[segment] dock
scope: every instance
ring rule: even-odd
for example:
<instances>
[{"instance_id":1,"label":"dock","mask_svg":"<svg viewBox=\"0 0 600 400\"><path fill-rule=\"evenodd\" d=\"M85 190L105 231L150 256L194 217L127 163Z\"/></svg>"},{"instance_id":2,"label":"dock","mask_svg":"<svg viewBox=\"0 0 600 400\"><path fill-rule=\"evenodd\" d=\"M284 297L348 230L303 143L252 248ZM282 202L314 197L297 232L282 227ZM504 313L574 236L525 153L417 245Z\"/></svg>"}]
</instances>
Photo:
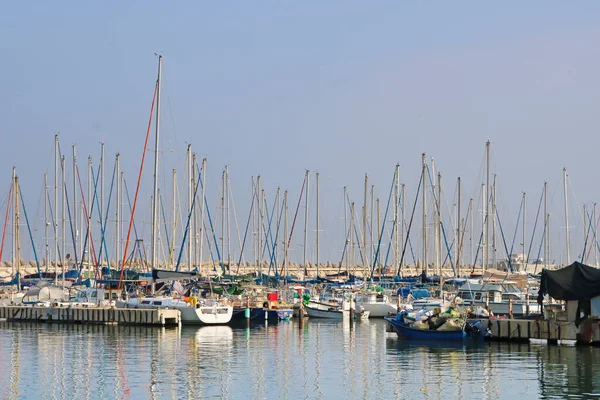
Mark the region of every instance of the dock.
<instances>
[{"instance_id":1,"label":"dock","mask_svg":"<svg viewBox=\"0 0 600 400\"><path fill-rule=\"evenodd\" d=\"M110 307L55 307L33 306L2 306L0 309L0 321L12 321L77 324L103 324L128 325L173 326L179 326L181 322L180 311L172 309L125 309Z\"/></svg>"}]
</instances>

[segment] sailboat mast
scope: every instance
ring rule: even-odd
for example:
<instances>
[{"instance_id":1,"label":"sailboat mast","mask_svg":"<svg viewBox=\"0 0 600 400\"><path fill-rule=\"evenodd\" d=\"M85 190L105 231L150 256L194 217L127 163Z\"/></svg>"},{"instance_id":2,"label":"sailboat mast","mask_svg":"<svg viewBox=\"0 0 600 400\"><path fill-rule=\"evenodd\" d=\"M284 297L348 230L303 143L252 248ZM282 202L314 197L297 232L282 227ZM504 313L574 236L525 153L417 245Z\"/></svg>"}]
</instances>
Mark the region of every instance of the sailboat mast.
<instances>
[{"instance_id":1,"label":"sailboat mast","mask_svg":"<svg viewBox=\"0 0 600 400\"><path fill-rule=\"evenodd\" d=\"M200 239L199 262L199 272L202 268L203 255L204 233L205 216L206 200L206 178L207 158L205 157L202 161L202 181L203 183L202 188L201 211L201 217L199 235L200 233Z\"/></svg>"},{"instance_id":2,"label":"sailboat mast","mask_svg":"<svg viewBox=\"0 0 600 400\"><path fill-rule=\"evenodd\" d=\"M20 268L21 264L20 249L20 225L19 198L20 198L18 177L16 174L16 168L13 167L14 182L15 198L15 204L14 208L15 214L15 222L16 232L15 241L16 245L15 248L16 252L17 270L16 272L18 277L17 282L19 291L21 288L21 279ZM64 284L63 287L64 290Z\"/></svg>"},{"instance_id":3,"label":"sailboat mast","mask_svg":"<svg viewBox=\"0 0 600 400\"><path fill-rule=\"evenodd\" d=\"M320 172L316 171L316 256L315 254L316 269L317 279L319 276L319 173Z\"/></svg>"},{"instance_id":4,"label":"sailboat mast","mask_svg":"<svg viewBox=\"0 0 600 400\"><path fill-rule=\"evenodd\" d=\"M88 204L87 208L88 212L87 219L87 265L88 278L91 270L91 263L92 257L91 244L92 236L91 238L92 208L93 201L92 192L92 157L88 155Z\"/></svg>"},{"instance_id":5,"label":"sailboat mast","mask_svg":"<svg viewBox=\"0 0 600 400\"><path fill-rule=\"evenodd\" d=\"M193 169L192 158L192 153L191 144L188 144L187 149L186 155L187 167L187 186L188 190L187 209L190 210L192 205L192 190L193 180L192 173ZM187 243L187 249L188 271L192 269L192 265L193 261L192 256L192 247L193 249L192 241L192 237Z\"/></svg>"},{"instance_id":6,"label":"sailboat mast","mask_svg":"<svg viewBox=\"0 0 600 400\"><path fill-rule=\"evenodd\" d=\"M401 184L401 197L402 201L401 210L401 244L402 248L401 251L404 252L405 240L405 195L406 189L405 184ZM400 271L402 271L404 260L401 260L400 265Z\"/></svg>"},{"instance_id":7,"label":"sailboat mast","mask_svg":"<svg viewBox=\"0 0 600 400\"><path fill-rule=\"evenodd\" d=\"M286 278L288 273L287 270L287 254L288 248L287 244L288 230L288 192L286 189L284 192L284 226L283 249L283 263L284 279Z\"/></svg>"},{"instance_id":8,"label":"sailboat mast","mask_svg":"<svg viewBox=\"0 0 600 400\"><path fill-rule=\"evenodd\" d=\"M490 143L489 139L486 143L486 173L487 177L486 186L485 208L486 234L486 240L484 250L484 264L487 265L489 256L488 251L488 247L487 242L489 241L490 233L489 217L490 217L489 212L490 182Z\"/></svg>"},{"instance_id":9,"label":"sailboat mast","mask_svg":"<svg viewBox=\"0 0 600 400\"><path fill-rule=\"evenodd\" d=\"M116 171L116 177L115 216L115 255L116 253L115 262L115 267L118 271L120 269L119 260L119 255L121 254L121 250L120 246L121 242L121 233L120 226L121 198L122 194L121 179L120 155L118 152L115 157Z\"/></svg>"},{"instance_id":10,"label":"sailboat mast","mask_svg":"<svg viewBox=\"0 0 600 400\"><path fill-rule=\"evenodd\" d=\"M548 238L549 234L548 224L549 224L548 212L547 189L547 182L544 182L544 207L545 225L544 223L545 228L544 241L544 267L546 268L548 267L549 247L549 242Z\"/></svg>"},{"instance_id":11,"label":"sailboat mast","mask_svg":"<svg viewBox=\"0 0 600 400\"><path fill-rule=\"evenodd\" d=\"M399 164L396 164L394 182L394 194L395 192L394 201L394 234L393 238L394 242L394 271L399 271L399 240L398 242L399 234L399 226L400 228L399 218Z\"/></svg>"},{"instance_id":12,"label":"sailboat mast","mask_svg":"<svg viewBox=\"0 0 600 400\"><path fill-rule=\"evenodd\" d=\"M303 263L306 272L307 264L307 247L308 225L308 215L309 215L308 211L309 187L309 170L306 170L306 174L305 178L306 182L305 203L305 207L304 230L304 235L303 258Z\"/></svg>"},{"instance_id":13,"label":"sailboat mast","mask_svg":"<svg viewBox=\"0 0 600 400\"><path fill-rule=\"evenodd\" d=\"M74 228L74 239L73 237L74 246L77 246L79 232L77 222L77 217L78 211L77 204L76 181L77 183L76 174L76 165L77 161L76 154L76 147L75 143L72 147L73 164L72 168L73 176L73 221L72 221ZM74 248L74 253L78 255L78 253Z\"/></svg>"},{"instance_id":14,"label":"sailboat mast","mask_svg":"<svg viewBox=\"0 0 600 400\"><path fill-rule=\"evenodd\" d=\"M566 265L570 264L571 257L570 256L570 236L569 229L568 206L567 182L567 172L566 167L563 170L563 177L564 195L565 217L565 224L566 244L566 248L567 254ZM584 219L587 219L587 214L586 216L584 212Z\"/></svg>"},{"instance_id":15,"label":"sailboat mast","mask_svg":"<svg viewBox=\"0 0 600 400\"><path fill-rule=\"evenodd\" d=\"M57 133L55 136L55 160L54 183L54 219L53 223L54 229L54 245L55 255L54 259L55 263L55 273L58 273L59 255L59 249L58 226L58 193L59 187L58 183L59 155L59 137Z\"/></svg>"},{"instance_id":16,"label":"sailboat mast","mask_svg":"<svg viewBox=\"0 0 600 400\"><path fill-rule=\"evenodd\" d=\"M226 205L225 203L226 211L226 222L227 244L227 268L230 272L231 268L231 241L230 236L231 232L230 223L230 199L229 182L228 167L226 164L225 169L225 178L224 185L225 183L224 191L226 194Z\"/></svg>"},{"instance_id":17,"label":"sailboat mast","mask_svg":"<svg viewBox=\"0 0 600 400\"><path fill-rule=\"evenodd\" d=\"M152 241L151 245L152 259L152 268L154 269L158 268L157 249L158 212L158 174L159 152L160 118L161 81L162 67L162 56L158 55L158 74L156 100L156 113L155 146L153 190L153 200L152 204L153 208L152 213Z\"/></svg>"},{"instance_id":18,"label":"sailboat mast","mask_svg":"<svg viewBox=\"0 0 600 400\"><path fill-rule=\"evenodd\" d=\"M190 240L192 259L188 266L188 271L192 271L197 264L198 250L198 245L197 212L197 208L196 203L193 198L189 207L194 207L191 211L190 230L189 237L190 235ZM197 192L197 157L195 152L192 152L191 165L191 179L190 183L191 193L193 193L192 197L195 197Z\"/></svg>"},{"instance_id":19,"label":"sailboat mast","mask_svg":"<svg viewBox=\"0 0 600 400\"><path fill-rule=\"evenodd\" d=\"M367 266L369 262L368 258L367 247L367 195L368 179L368 175L369 174L365 173L364 190L364 194L363 211L362 215L363 219L363 247L362 245L363 251L363 276L365 280L366 278L367 270Z\"/></svg>"},{"instance_id":20,"label":"sailboat mast","mask_svg":"<svg viewBox=\"0 0 600 400\"><path fill-rule=\"evenodd\" d=\"M423 259L422 272L426 272L424 273L427 274L427 222L426 183L427 166L426 161L426 154L422 152L422 248L422 255Z\"/></svg>"},{"instance_id":21,"label":"sailboat mast","mask_svg":"<svg viewBox=\"0 0 600 400\"><path fill-rule=\"evenodd\" d=\"M496 268L497 260L496 235L497 237L497 221L496 198L496 174L493 175L492 198L492 228L493 226L492 233L492 268Z\"/></svg>"},{"instance_id":22,"label":"sailboat mast","mask_svg":"<svg viewBox=\"0 0 600 400\"><path fill-rule=\"evenodd\" d=\"M105 148L104 143L101 142L100 168L101 172L100 181L100 190L101 188L100 197L99 207L100 215L100 225L102 230L102 226L104 219L104 202L105 172L105 160L104 156L105 152ZM100 266L101 266L101 259L97 259ZM99 251L99 257L101 257L102 251Z\"/></svg>"},{"instance_id":23,"label":"sailboat mast","mask_svg":"<svg viewBox=\"0 0 600 400\"><path fill-rule=\"evenodd\" d=\"M486 267L487 251L487 245L486 240L487 242L486 227L487 226L486 201L487 196L486 189L486 185L482 183L481 198L481 203L483 208L482 213L482 239L481 243L482 249L482 276L484 275Z\"/></svg>"},{"instance_id":24,"label":"sailboat mast","mask_svg":"<svg viewBox=\"0 0 600 400\"><path fill-rule=\"evenodd\" d=\"M348 271L348 260L349 250L348 246L349 242L348 225L347 219L348 220L347 216L348 212L347 201L346 202L347 196L347 186L343 186L343 198L344 220L344 244L346 251L345 250L346 271Z\"/></svg>"},{"instance_id":25,"label":"sailboat mast","mask_svg":"<svg viewBox=\"0 0 600 400\"><path fill-rule=\"evenodd\" d=\"M225 236L226 234L225 229L225 224L226 220L225 215L225 198L226 194L225 183L225 177L226 173L225 168L222 172L221 193L221 258L220 262L222 267L224 266L225 250Z\"/></svg>"},{"instance_id":26,"label":"sailboat mast","mask_svg":"<svg viewBox=\"0 0 600 400\"><path fill-rule=\"evenodd\" d=\"M65 287L65 280L66 246L66 198L64 189L66 188L65 175L65 156L62 156L61 160L62 182L61 186L64 190L61 190L62 195L61 214L62 244L62 248L61 267L62 275L61 284L63 291Z\"/></svg>"},{"instance_id":27,"label":"sailboat mast","mask_svg":"<svg viewBox=\"0 0 600 400\"><path fill-rule=\"evenodd\" d=\"M457 177L457 213L456 236L455 244L456 250L456 254L455 263L456 267L455 271L457 276L460 276L460 257L462 249L461 230L461 216L460 212L461 208L461 177Z\"/></svg>"},{"instance_id":28,"label":"sailboat mast","mask_svg":"<svg viewBox=\"0 0 600 400\"><path fill-rule=\"evenodd\" d=\"M524 271L527 272L528 257L526 253L526 199L526 192L523 192L522 196L523 198L523 211L522 232L522 251L524 263L525 263L524 267Z\"/></svg>"},{"instance_id":29,"label":"sailboat mast","mask_svg":"<svg viewBox=\"0 0 600 400\"><path fill-rule=\"evenodd\" d=\"M369 244L370 249L369 253L371 257L371 261L375 259L375 252L374 237L375 229L374 218L375 206L374 189L375 185L371 185L370 198L370 246Z\"/></svg>"},{"instance_id":30,"label":"sailboat mast","mask_svg":"<svg viewBox=\"0 0 600 400\"><path fill-rule=\"evenodd\" d=\"M172 170L172 226L173 226L171 242L169 245L170 249L169 254L170 252L170 260L174 271L175 268L175 259L174 255L175 249L176 223L177 219L176 208L177 203L176 199L177 195L177 186L176 188L177 176L176 170L174 167Z\"/></svg>"},{"instance_id":31,"label":"sailboat mast","mask_svg":"<svg viewBox=\"0 0 600 400\"><path fill-rule=\"evenodd\" d=\"M48 272L49 258L49 250L48 229L48 224L49 226L48 217L48 193L47 178L48 174L44 172L44 227L45 249L45 255L44 260L45 272Z\"/></svg>"}]
</instances>

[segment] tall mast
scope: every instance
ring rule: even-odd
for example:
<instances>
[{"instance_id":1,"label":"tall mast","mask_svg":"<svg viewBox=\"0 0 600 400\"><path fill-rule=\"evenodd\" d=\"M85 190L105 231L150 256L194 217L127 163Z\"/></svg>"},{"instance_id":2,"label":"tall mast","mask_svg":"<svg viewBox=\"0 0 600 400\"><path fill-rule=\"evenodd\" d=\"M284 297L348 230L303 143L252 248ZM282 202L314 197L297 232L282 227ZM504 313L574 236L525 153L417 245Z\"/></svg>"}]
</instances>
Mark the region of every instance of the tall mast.
<instances>
[{"instance_id":1,"label":"tall mast","mask_svg":"<svg viewBox=\"0 0 600 400\"><path fill-rule=\"evenodd\" d=\"M399 200L400 196L399 191L399 164L397 164L395 170L394 185L395 189L394 204L394 234L393 238L394 242L394 271L399 271L399 240L398 242L399 234L399 229L400 225L399 220Z\"/></svg>"},{"instance_id":2,"label":"tall mast","mask_svg":"<svg viewBox=\"0 0 600 400\"><path fill-rule=\"evenodd\" d=\"M316 262L316 266L317 280L319 276L319 173L320 172L316 171L316 254L315 258Z\"/></svg>"},{"instance_id":3,"label":"tall mast","mask_svg":"<svg viewBox=\"0 0 600 400\"><path fill-rule=\"evenodd\" d=\"M439 251L438 253L439 237L438 233L440 224L439 205L439 193L436 192L437 188L436 181L439 177L436 175L435 164L434 158L432 156L431 161L431 176L433 180L431 183L432 196L433 200L433 242L434 246L433 259L434 274L438 273L438 276L441 276L441 270L440 263L438 260Z\"/></svg>"},{"instance_id":4,"label":"tall mast","mask_svg":"<svg viewBox=\"0 0 600 400\"><path fill-rule=\"evenodd\" d=\"M225 214L225 200L226 192L225 185L226 173L225 168L222 172L221 201L221 258L220 263L221 261L221 266L224 266L225 250L225 237L226 233L225 222L226 221Z\"/></svg>"},{"instance_id":5,"label":"tall mast","mask_svg":"<svg viewBox=\"0 0 600 400\"><path fill-rule=\"evenodd\" d=\"M487 264L489 256L488 251L488 247L487 242L489 241L490 233L489 218L490 184L490 143L489 139L486 143L486 173L487 177L486 186L485 208L486 234L486 241L484 249L484 264Z\"/></svg>"},{"instance_id":6,"label":"tall mast","mask_svg":"<svg viewBox=\"0 0 600 400\"><path fill-rule=\"evenodd\" d=\"M174 255L175 249L175 244L177 213L176 215L177 207L176 209L177 201L177 190L176 186L177 178L176 170L174 167L172 170L172 226L173 226L171 242L169 245L170 249L169 254L170 252L170 261L172 265L173 269L175 269L175 259Z\"/></svg>"},{"instance_id":7,"label":"tall mast","mask_svg":"<svg viewBox=\"0 0 600 400\"><path fill-rule=\"evenodd\" d=\"M283 262L284 280L287 276L287 254L288 248L287 244L288 230L288 192L286 189L284 192L284 232L283 251L284 253L283 258Z\"/></svg>"},{"instance_id":8,"label":"tall mast","mask_svg":"<svg viewBox=\"0 0 600 400\"><path fill-rule=\"evenodd\" d=\"M54 185L54 219L53 223L54 229L54 241L55 255L54 259L55 263L55 273L59 272L58 271L59 257L59 249L58 226L58 197L59 183L58 179L59 159L59 137L57 133L55 136L55 162Z\"/></svg>"},{"instance_id":9,"label":"tall mast","mask_svg":"<svg viewBox=\"0 0 600 400\"><path fill-rule=\"evenodd\" d=\"M363 214L363 247L363 277L366 278L367 268L368 262L369 262L368 258L367 247L367 196L368 178L368 174L365 173L364 191Z\"/></svg>"},{"instance_id":10,"label":"tall mast","mask_svg":"<svg viewBox=\"0 0 600 400\"><path fill-rule=\"evenodd\" d=\"M16 169L17 168L13 167L14 182L15 200L14 204L16 233L15 240L16 245L15 248L16 252L17 270L16 272L18 277L17 282L19 291L21 288L21 283L20 268L21 264L20 251L20 224L19 217L20 219L19 206L19 196L20 198L19 190L19 186L18 177L16 174ZM63 282L63 290L64 288L64 280Z\"/></svg>"},{"instance_id":11,"label":"tall mast","mask_svg":"<svg viewBox=\"0 0 600 400\"><path fill-rule=\"evenodd\" d=\"M115 252L116 256L115 260L116 262L115 266L118 271L120 269L119 260L119 255L121 254L121 250L120 246L121 242L120 217L121 205L121 198L122 194L121 181L120 155L118 152L115 157L116 171L116 180L115 213Z\"/></svg>"},{"instance_id":12,"label":"tall mast","mask_svg":"<svg viewBox=\"0 0 600 400\"><path fill-rule=\"evenodd\" d=\"M304 232L304 237L303 256L303 260L305 271L307 267L307 246L308 218L308 214L309 184L309 170L306 170L306 174L305 178L306 182L305 203L305 209Z\"/></svg>"},{"instance_id":13,"label":"tall mast","mask_svg":"<svg viewBox=\"0 0 600 400\"><path fill-rule=\"evenodd\" d=\"M356 203L352 202L350 208L351 215L350 228L350 250L351 252L350 265L355 268L356 264L355 263L355 256L354 241L354 237L353 233L354 229L355 213L355 204Z\"/></svg>"},{"instance_id":14,"label":"tall mast","mask_svg":"<svg viewBox=\"0 0 600 400\"><path fill-rule=\"evenodd\" d=\"M376 199L377 217L377 239L378 241L381 240L379 237L381 230L380 210L380 202L379 198ZM380 258L378 258L378 266L381 265ZM381 276L383 271L380 271L380 278ZM375 259L375 258L376 257L372 258Z\"/></svg>"},{"instance_id":15,"label":"tall mast","mask_svg":"<svg viewBox=\"0 0 600 400\"><path fill-rule=\"evenodd\" d=\"M101 174L100 179L100 190L101 188L99 208L100 214L100 226L102 226L104 219L104 202L105 172L104 146L104 142L101 142L100 167ZM99 251L99 257L101 256L102 252L103 251ZM100 266L102 261L99 259L98 262Z\"/></svg>"},{"instance_id":16,"label":"tall mast","mask_svg":"<svg viewBox=\"0 0 600 400\"><path fill-rule=\"evenodd\" d=\"M427 222L426 183L427 166L426 161L426 154L422 152L422 243L422 252L423 262L422 269L427 275Z\"/></svg>"},{"instance_id":17,"label":"tall mast","mask_svg":"<svg viewBox=\"0 0 600 400\"><path fill-rule=\"evenodd\" d=\"M348 229L347 216L348 212L347 207L347 186L343 186L343 197L344 219L344 245L346 250L345 254L346 266L346 271L348 271L348 263L349 247L348 249L349 241L349 237L350 235Z\"/></svg>"},{"instance_id":18,"label":"tall mast","mask_svg":"<svg viewBox=\"0 0 600 400\"><path fill-rule=\"evenodd\" d=\"M226 193L226 220L227 242L227 267L230 272L231 269L231 244L230 235L231 231L230 224L230 201L229 182L228 167L226 164L225 169L225 185L224 190Z\"/></svg>"},{"instance_id":19,"label":"tall mast","mask_svg":"<svg viewBox=\"0 0 600 400\"><path fill-rule=\"evenodd\" d=\"M44 227L45 249L44 265L45 267L45 272L48 272L49 258L49 251L48 228L49 223L48 220L48 190L47 181L48 173L44 173L44 222L45 220Z\"/></svg>"},{"instance_id":20,"label":"tall mast","mask_svg":"<svg viewBox=\"0 0 600 400\"><path fill-rule=\"evenodd\" d=\"M65 175L65 156L62 156L61 160L62 182L62 186L63 190L61 190L62 196L61 212L62 246L61 269L62 273L61 286L64 291L65 285L65 278L66 248L66 198L64 189L66 188Z\"/></svg>"},{"instance_id":21,"label":"tall mast","mask_svg":"<svg viewBox=\"0 0 600 400\"><path fill-rule=\"evenodd\" d=\"M160 100L162 64L162 56L158 55L158 74L156 100L156 108L155 149L154 167L153 198L152 207L153 205L152 218L152 241L151 245L152 251L152 268L154 269L158 268L157 249L158 219L158 174L159 152L160 119Z\"/></svg>"},{"instance_id":22,"label":"tall mast","mask_svg":"<svg viewBox=\"0 0 600 400\"><path fill-rule=\"evenodd\" d=\"M278 260L280 260L279 255L279 248L280 250L279 241L280 233L279 233L281 210L282 212L281 195L281 190L278 185L276 194L277 214L276 212L277 220L277 228L275 234L274 242L275 246L275 255L274 259L275 263L274 268L277 276L277 271L279 271Z\"/></svg>"},{"instance_id":23,"label":"tall mast","mask_svg":"<svg viewBox=\"0 0 600 400\"><path fill-rule=\"evenodd\" d=\"M206 178L207 158L205 157L202 161L202 181L203 183L202 188L201 211L201 217L199 235L200 233L200 240L199 261L199 271L201 271L203 258L204 229L205 212L206 204Z\"/></svg>"},{"instance_id":24,"label":"tall mast","mask_svg":"<svg viewBox=\"0 0 600 400\"><path fill-rule=\"evenodd\" d=\"M469 235L470 257L470 262L474 264L475 264L473 248L473 241L474 219L473 198L469 198L469 211L470 211L469 215L470 223Z\"/></svg>"},{"instance_id":25,"label":"tall mast","mask_svg":"<svg viewBox=\"0 0 600 400\"><path fill-rule=\"evenodd\" d=\"M257 266L262 275L262 224L263 200L261 189L261 177L259 174L257 177L256 189L257 207L257 261Z\"/></svg>"},{"instance_id":26,"label":"tall mast","mask_svg":"<svg viewBox=\"0 0 600 400\"><path fill-rule=\"evenodd\" d=\"M548 212L547 189L547 182L544 182L544 209L545 223L544 225L545 229L544 240L544 267L546 268L548 267L549 247L549 242L548 238L549 234L548 224L549 224Z\"/></svg>"},{"instance_id":27,"label":"tall mast","mask_svg":"<svg viewBox=\"0 0 600 400\"><path fill-rule=\"evenodd\" d=\"M370 228L371 226L370 233L370 249L369 253L371 256L371 260L375 260L374 232L375 234L374 213L375 209L374 194L374 189L375 185L371 184L370 199Z\"/></svg>"},{"instance_id":28,"label":"tall mast","mask_svg":"<svg viewBox=\"0 0 600 400\"><path fill-rule=\"evenodd\" d=\"M264 231L265 227L264 223L265 221L265 212L266 198L266 194L264 188L261 188L261 209L260 215L261 237L260 258L260 267L261 275L262 277L262 272L263 262L262 258L263 252L263 250L262 235L266 232ZM266 241L266 236L265 238L265 243Z\"/></svg>"},{"instance_id":29,"label":"tall mast","mask_svg":"<svg viewBox=\"0 0 600 400\"><path fill-rule=\"evenodd\" d=\"M197 207L195 202L193 198L189 206L194 208L192 210L191 208L190 233L189 232L191 248L192 260L188 266L188 271L192 271L195 266L197 266L198 248L198 243L197 216ZM195 152L192 152L191 160L191 179L190 184L192 198L196 196L197 182L197 157ZM218 261L222 264L222 259Z\"/></svg>"},{"instance_id":30,"label":"tall mast","mask_svg":"<svg viewBox=\"0 0 600 400\"><path fill-rule=\"evenodd\" d=\"M566 264L568 265L571 259L570 254L570 235L569 230L568 207L567 183L567 172L566 167L563 170L563 176L564 194L565 216L565 223L566 245L567 255ZM587 219L587 214L586 216L584 212L584 219Z\"/></svg>"},{"instance_id":31,"label":"tall mast","mask_svg":"<svg viewBox=\"0 0 600 400\"><path fill-rule=\"evenodd\" d=\"M87 266L88 278L90 273L91 267L92 253L91 248L92 239L91 234L92 214L91 210L92 210L93 199L92 194L92 157L88 155L88 188L87 225L87 262Z\"/></svg>"},{"instance_id":32,"label":"tall mast","mask_svg":"<svg viewBox=\"0 0 600 400\"><path fill-rule=\"evenodd\" d=\"M77 222L77 204L76 181L77 183L76 174L76 147L75 143L72 147L73 165L73 215L74 237L74 246L77 246L79 232ZM74 248L74 253L78 253Z\"/></svg>"},{"instance_id":33,"label":"tall mast","mask_svg":"<svg viewBox=\"0 0 600 400\"><path fill-rule=\"evenodd\" d=\"M496 198L496 174L493 175L492 198L492 224L493 228L492 233L492 268L496 268L497 257L496 252L497 254L496 244L497 222Z\"/></svg>"},{"instance_id":34,"label":"tall mast","mask_svg":"<svg viewBox=\"0 0 600 400\"><path fill-rule=\"evenodd\" d=\"M405 184L401 184L401 197L402 201L401 208L401 242L402 250L400 251L404 252L405 240L405 198L406 200L405 193L406 189ZM402 271L404 260L402 259L400 263L400 271Z\"/></svg>"},{"instance_id":35,"label":"tall mast","mask_svg":"<svg viewBox=\"0 0 600 400\"><path fill-rule=\"evenodd\" d=\"M437 228L436 232L437 236L436 240L437 244L436 256L437 258L436 262L439 269L438 271L441 282L443 268L441 255L442 243L442 206L441 208L442 200L442 177L440 172L438 172L437 177L437 189L438 193L437 200Z\"/></svg>"},{"instance_id":36,"label":"tall mast","mask_svg":"<svg viewBox=\"0 0 600 400\"><path fill-rule=\"evenodd\" d=\"M523 198L523 211L522 232L522 249L523 259L525 264L524 267L524 271L527 272L528 256L525 249L526 249L526 192L523 192L522 196Z\"/></svg>"},{"instance_id":37,"label":"tall mast","mask_svg":"<svg viewBox=\"0 0 600 400\"><path fill-rule=\"evenodd\" d=\"M18 227L17 218L17 210L16 208L18 196L16 185L17 179L16 171L16 167L13 165L12 183L15 199L14 203L12 203L12 209L13 213L12 220L12 232L13 236L12 247L12 272L13 277L17 271L20 265L20 259L18 258L17 243L17 231ZM20 287L17 288L20 290Z\"/></svg>"},{"instance_id":38,"label":"tall mast","mask_svg":"<svg viewBox=\"0 0 600 400\"><path fill-rule=\"evenodd\" d=\"M460 277L460 257L462 249L461 230L461 217L460 213L461 207L461 177L457 177L457 213L456 236L455 244L456 250L456 256L455 260L456 270L456 275Z\"/></svg>"},{"instance_id":39,"label":"tall mast","mask_svg":"<svg viewBox=\"0 0 600 400\"><path fill-rule=\"evenodd\" d=\"M482 276L484 275L486 267L487 253L487 244L486 242L487 238L486 231L487 221L486 200L487 196L486 189L486 185L482 183L481 199L481 203L483 208L482 213L482 239L481 243L482 249Z\"/></svg>"},{"instance_id":40,"label":"tall mast","mask_svg":"<svg viewBox=\"0 0 600 400\"><path fill-rule=\"evenodd\" d=\"M593 216L592 221L594 224L594 242L591 247L594 247L594 266L597 267L598 265L598 251L597 240L596 232L598 231L598 227L596 225L596 203L594 203L594 211L593 209L592 214Z\"/></svg>"}]
</instances>

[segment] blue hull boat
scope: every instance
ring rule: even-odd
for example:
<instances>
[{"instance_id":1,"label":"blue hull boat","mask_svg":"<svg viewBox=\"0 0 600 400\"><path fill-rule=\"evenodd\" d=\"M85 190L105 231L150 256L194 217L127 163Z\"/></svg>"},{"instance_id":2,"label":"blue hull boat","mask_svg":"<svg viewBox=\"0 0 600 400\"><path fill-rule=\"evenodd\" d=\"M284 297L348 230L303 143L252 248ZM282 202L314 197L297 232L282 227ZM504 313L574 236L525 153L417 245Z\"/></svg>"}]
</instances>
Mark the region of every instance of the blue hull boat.
<instances>
[{"instance_id":1,"label":"blue hull boat","mask_svg":"<svg viewBox=\"0 0 600 400\"><path fill-rule=\"evenodd\" d=\"M421 330L413 328L404 322L395 318L385 318L388 324L393 327L399 337L403 337L409 339L425 341L449 341L453 342L474 341L483 341L487 333L481 326L479 322L472 322L468 321L462 329L458 331Z\"/></svg>"}]
</instances>

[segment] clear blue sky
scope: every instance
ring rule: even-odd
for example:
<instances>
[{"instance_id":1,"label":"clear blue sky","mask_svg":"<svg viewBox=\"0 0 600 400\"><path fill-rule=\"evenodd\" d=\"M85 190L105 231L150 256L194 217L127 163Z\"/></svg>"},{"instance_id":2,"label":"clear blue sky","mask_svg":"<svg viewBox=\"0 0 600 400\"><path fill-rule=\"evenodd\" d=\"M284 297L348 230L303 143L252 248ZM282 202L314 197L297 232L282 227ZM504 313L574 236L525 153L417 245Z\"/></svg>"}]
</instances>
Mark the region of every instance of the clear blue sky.
<instances>
[{"instance_id":1,"label":"clear blue sky","mask_svg":"<svg viewBox=\"0 0 600 400\"><path fill-rule=\"evenodd\" d=\"M463 176L463 205L478 193L485 141L492 141L493 167L498 176L498 204L506 233L511 240L522 191L529 193L528 222L531 227L543 181L550 182L554 258L559 259L564 251L562 168L567 166L572 186L573 257L581 253L583 232L581 204L597 201L598 106L600 98L600 57L598 51L600 3L592 1L569 2L547 1L497 3L404 1L212 2L160 2L156 1L54 2L6 2L0 15L0 48L2 53L0 115L3 143L0 149L0 193L7 193L12 165L17 165L30 215L40 230L42 174L52 168L52 136L58 131L64 153L76 142L81 169L89 153L98 161L100 140L105 142L108 160L120 151L131 188L137 175L156 71L155 51L164 54L163 130L161 175L168 175L172 167L182 171L186 142L209 161L209 200L216 202L221 169L228 163L240 224L244 226L249 205L250 176L262 174L270 201L277 185L290 190L290 203L296 203L305 169L320 170L324 241L321 259L338 260L343 241L342 187L348 184L351 197L361 205L364 172L368 173L382 201L386 200L395 164L399 161L411 204L415 193L422 151L434 159L445 180L447 202L451 207L456 177ZM152 169L145 170L141 218L147 221ZM163 190L170 191L170 182L164 179Z\"/></svg>"}]
</instances>

